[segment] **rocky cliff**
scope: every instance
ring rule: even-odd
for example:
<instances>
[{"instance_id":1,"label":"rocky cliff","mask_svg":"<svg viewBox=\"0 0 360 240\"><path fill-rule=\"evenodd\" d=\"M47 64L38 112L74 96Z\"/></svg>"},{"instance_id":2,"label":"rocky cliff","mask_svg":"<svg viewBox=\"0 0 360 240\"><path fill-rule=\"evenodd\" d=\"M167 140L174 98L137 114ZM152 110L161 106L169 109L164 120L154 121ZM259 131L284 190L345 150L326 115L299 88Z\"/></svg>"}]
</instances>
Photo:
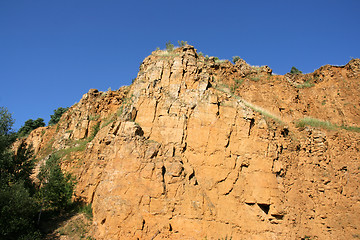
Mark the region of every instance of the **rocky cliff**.
<instances>
[{"instance_id":1,"label":"rocky cliff","mask_svg":"<svg viewBox=\"0 0 360 240\"><path fill-rule=\"evenodd\" d=\"M274 76L270 67L251 66L241 59L234 64L199 55L194 47L188 45L171 51L156 50L142 62L137 78L132 85L113 91L102 92L92 89L64 114L57 126L35 129L26 140L34 146L37 158L42 161L55 152L62 157L62 167L76 176L77 182L75 197L91 203L93 208L93 231L95 239L221 239L227 236L236 239L348 239L360 237L360 135L359 131L360 121L360 59L354 59L344 66L325 66L309 74Z\"/></svg>"}]
</instances>

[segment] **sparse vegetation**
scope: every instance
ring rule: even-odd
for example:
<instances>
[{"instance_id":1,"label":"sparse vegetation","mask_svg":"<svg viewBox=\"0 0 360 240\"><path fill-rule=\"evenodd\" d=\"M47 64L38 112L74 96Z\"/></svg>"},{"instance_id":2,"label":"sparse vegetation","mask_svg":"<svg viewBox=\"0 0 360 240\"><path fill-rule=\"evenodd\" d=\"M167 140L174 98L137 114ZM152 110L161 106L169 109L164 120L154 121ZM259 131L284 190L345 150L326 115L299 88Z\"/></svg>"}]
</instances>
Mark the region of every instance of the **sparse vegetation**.
<instances>
[{"instance_id":1,"label":"sparse vegetation","mask_svg":"<svg viewBox=\"0 0 360 240\"><path fill-rule=\"evenodd\" d=\"M260 80L260 77L256 76L257 77L250 77L250 79L251 81L255 81L256 82Z\"/></svg>"},{"instance_id":2,"label":"sparse vegetation","mask_svg":"<svg viewBox=\"0 0 360 240\"><path fill-rule=\"evenodd\" d=\"M116 117L116 115L114 114L109 117L110 118L104 119L104 120L101 125L100 128L103 128L107 126L113 122L115 121Z\"/></svg>"},{"instance_id":3,"label":"sparse vegetation","mask_svg":"<svg viewBox=\"0 0 360 240\"><path fill-rule=\"evenodd\" d=\"M86 204L81 206L80 207L78 211L79 213L83 213L89 220L92 220L93 216L92 206L91 203L90 204Z\"/></svg>"},{"instance_id":4,"label":"sparse vegetation","mask_svg":"<svg viewBox=\"0 0 360 240\"><path fill-rule=\"evenodd\" d=\"M301 89L305 88L309 88L315 86L315 84L310 80L308 80L302 84L294 84L295 87Z\"/></svg>"},{"instance_id":5,"label":"sparse vegetation","mask_svg":"<svg viewBox=\"0 0 360 240\"><path fill-rule=\"evenodd\" d=\"M234 84L230 89L232 93L235 93L236 89L238 89L240 86L244 81L244 79L234 79L235 84L234 82Z\"/></svg>"},{"instance_id":6,"label":"sparse vegetation","mask_svg":"<svg viewBox=\"0 0 360 240\"><path fill-rule=\"evenodd\" d=\"M266 110L258 106L252 104L242 99L241 100L245 105L246 106L250 108L254 111L259 113L263 115L264 117L272 119L277 122L281 124L283 124L283 121L278 117L273 114L272 114Z\"/></svg>"},{"instance_id":7,"label":"sparse vegetation","mask_svg":"<svg viewBox=\"0 0 360 240\"><path fill-rule=\"evenodd\" d=\"M227 235L225 238L220 238L217 240L232 240L232 236L229 237L229 239Z\"/></svg>"},{"instance_id":8,"label":"sparse vegetation","mask_svg":"<svg viewBox=\"0 0 360 240\"><path fill-rule=\"evenodd\" d=\"M349 131L356 132L360 132L360 127L350 126L346 126L342 125L342 126L339 127L341 128Z\"/></svg>"},{"instance_id":9,"label":"sparse vegetation","mask_svg":"<svg viewBox=\"0 0 360 240\"><path fill-rule=\"evenodd\" d=\"M75 152L80 152L85 150L86 149L86 145L89 141L85 139L86 140L78 140L72 141L67 145L70 147L57 151L57 155L61 158L63 159L64 157L69 155L70 153Z\"/></svg>"},{"instance_id":10,"label":"sparse vegetation","mask_svg":"<svg viewBox=\"0 0 360 240\"><path fill-rule=\"evenodd\" d=\"M297 128L304 128L305 126L309 126L322 128L330 130L344 129L348 131L359 132L360 132L360 127L350 126L343 126L345 125L339 126L328 121L324 121L319 119L309 117L305 117L305 118L299 120L295 122Z\"/></svg>"},{"instance_id":11,"label":"sparse vegetation","mask_svg":"<svg viewBox=\"0 0 360 240\"><path fill-rule=\"evenodd\" d=\"M248 102L231 92L231 88L227 91L224 89L229 89L229 87L223 83L219 84L214 88L220 91L225 93L229 93L234 97L240 101L246 106L252 109L252 110L261 114L266 118L268 118L272 119L277 122L281 124L284 124L282 120L278 117L264 109L258 106L252 104Z\"/></svg>"},{"instance_id":12,"label":"sparse vegetation","mask_svg":"<svg viewBox=\"0 0 360 240\"><path fill-rule=\"evenodd\" d=\"M301 128L302 128L308 125L309 126L315 127L319 127L327 129L331 129L332 130L336 129L336 126L327 121L323 121L318 119L307 117L296 122L296 127Z\"/></svg>"},{"instance_id":13,"label":"sparse vegetation","mask_svg":"<svg viewBox=\"0 0 360 240\"><path fill-rule=\"evenodd\" d=\"M100 129L100 122L97 122L92 128L91 134L88 140L90 142L93 140Z\"/></svg>"},{"instance_id":14,"label":"sparse vegetation","mask_svg":"<svg viewBox=\"0 0 360 240\"><path fill-rule=\"evenodd\" d=\"M174 46L170 41L166 43L166 49L169 53L170 52L174 50Z\"/></svg>"},{"instance_id":15,"label":"sparse vegetation","mask_svg":"<svg viewBox=\"0 0 360 240\"><path fill-rule=\"evenodd\" d=\"M219 63L219 64L224 62L227 60L221 59L217 58L219 57L214 57L215 63Z\"/></svg>"},{"instance_id":16,"label":"sparse vegetation","mask_svg":"<svg viewBox=\"0 0 360 240\"><path fill-rule=\"evenodd\" d=\"M133 99L134 96L132 95L130 96L129 96L123 99L122 103L119 108L116 115L121 116L128 111L133 103L134 100Z\"/></svg>"},{"instance_id":17,"label":"sparse vegetation","mask_svg":"<svg viewBox=\"0 0 360 240\"><path fill-rule=\"evenodd\" d=\"M179 46L182 47L186 46L188 44L187 41L181 41L183 40L179 41L178 42Z\"/></svg>"},{"instance_id":18,"label":"sparse vegetation","mask_svg":"<svg viewBox=\"0 0 360 240\"><path fill-rule=\"evenodd\" d=\"M100 117L100 115L90 115L89 118L90 121L97 121Z\"/></svg>"}]
</instances>

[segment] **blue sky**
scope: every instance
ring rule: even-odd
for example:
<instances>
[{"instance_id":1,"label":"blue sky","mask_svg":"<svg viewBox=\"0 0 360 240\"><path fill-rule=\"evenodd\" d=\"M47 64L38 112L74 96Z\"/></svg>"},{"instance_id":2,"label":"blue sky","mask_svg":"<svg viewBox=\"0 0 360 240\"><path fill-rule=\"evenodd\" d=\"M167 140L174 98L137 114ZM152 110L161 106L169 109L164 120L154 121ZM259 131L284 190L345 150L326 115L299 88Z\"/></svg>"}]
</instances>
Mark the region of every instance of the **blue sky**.
<instances>
[{"instance_id":1,"label":"blue sky","mask_svg":"<svg viewBox=\"0 0 360 240\"><path fill-rule=\"evenodd\" d=\"M304 72L311 72L324 64L344 65L352 58L360 58L360 0L335 1L331 0L277 1L219 1L205 0L162 1L79 0L0 0L0 78L1 84L0 105L8 108L16 122L13 128L18 129L26 120L42 117L47 124L54 109L74 105L91 87L105 92L109 87L114 90L124 85L129 85L132 79L136 77L139 66L143 59L158 47L165 48L165 43L169 41L176 44L178 40L187 41L205 54L229 60L234 56L239 56L252 65L267 65L272 68L274 73L285 74L293 65Z\"/></svg>"}]
</instances>

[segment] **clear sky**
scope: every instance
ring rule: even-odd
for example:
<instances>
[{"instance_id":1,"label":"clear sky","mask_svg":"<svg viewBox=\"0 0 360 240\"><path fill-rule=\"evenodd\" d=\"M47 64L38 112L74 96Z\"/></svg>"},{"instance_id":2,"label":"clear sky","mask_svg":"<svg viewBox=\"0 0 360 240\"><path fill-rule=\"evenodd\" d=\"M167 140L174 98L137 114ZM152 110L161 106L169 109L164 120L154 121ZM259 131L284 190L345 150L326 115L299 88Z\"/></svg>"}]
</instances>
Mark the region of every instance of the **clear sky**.
<instances>
[{"instance_id":1,"label":"clear sky","mask_svg":"<svg viewBox=\"0 0 360 240\"><path fill-rule=\"evenodd\" d=\"M165 48L165 43L170 41L176 45L178 40L184 40L205 54L231 60L233 56L239 56L252 65L267 65L272 68L274 73L285 74L294 66L306 73L314 70L325 64L344 65L352 58L360 58L360 0L311 0L295 1L289 0L257 1L225 0L221 1L203 0L162 1L152 0L125 1L115 0L0 0L0 79L1 83L0 106L7 107L16 121L14 128L18 129L26 120L42 117L47 124L54 109L74 105L91 87L105 92L109 87L114 90L124 85L129 85L132 79L136 77L139 66L143 59L158 47Z\"/></svg>"}]
</instances>

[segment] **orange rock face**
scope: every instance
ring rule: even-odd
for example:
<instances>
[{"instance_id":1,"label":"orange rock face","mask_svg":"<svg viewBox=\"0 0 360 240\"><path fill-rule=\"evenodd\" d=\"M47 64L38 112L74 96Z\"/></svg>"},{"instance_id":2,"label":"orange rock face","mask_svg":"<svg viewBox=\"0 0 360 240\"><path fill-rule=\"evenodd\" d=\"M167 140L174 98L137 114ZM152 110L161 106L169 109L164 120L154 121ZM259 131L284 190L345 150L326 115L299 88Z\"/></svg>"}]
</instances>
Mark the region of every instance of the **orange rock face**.
<instances>
[{"instance_id":1,"label":"orange rock face","mask_svg":"<svg viewBox=\"0 0 360 240\"><path fill-rule=\"evenodd\" d=\"M188 45L170 52L157 50L145 59L133 84L115 91L101 92L91 90L63 115L57 126L38 129L32 132L26 141L32 143L39 159L55 151L62 156L64 169L73 173L77 178L76 197L92 204L94 238L99 239L223 239L227 236L236 239L350 239L360 235L360 153L360 134L354 126L360 126L359 67L360 59L355 59L343 67L324 66L311 74L301 75L272 76L270 67L252 67L241 59L234 64L200 56L192 46ZM295 122L304 117L311 117L332 122L333 124L351 126L331 130L309 126L295 127Z\"/></svg>"}]
</instances>

